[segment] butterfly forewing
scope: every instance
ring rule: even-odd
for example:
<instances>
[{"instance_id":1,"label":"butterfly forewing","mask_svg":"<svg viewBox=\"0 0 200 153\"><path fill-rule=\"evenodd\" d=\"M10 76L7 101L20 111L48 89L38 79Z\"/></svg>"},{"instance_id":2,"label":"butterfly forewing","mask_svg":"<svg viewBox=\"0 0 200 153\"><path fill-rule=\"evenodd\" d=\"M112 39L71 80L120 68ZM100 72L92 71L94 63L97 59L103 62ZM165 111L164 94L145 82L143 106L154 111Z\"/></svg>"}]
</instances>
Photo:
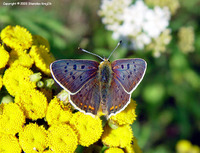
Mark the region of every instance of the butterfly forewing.
<instances>
[{"instance_id":1,"label":"butterfly forewing","mask_svg":"<svg viewBox=\"0 0 200 153\"><path fill-rule=\"evenodd\" d=\"M146 70L146 62L142 59L136 58L134 59L129 59L117 60L113 62L112 63L113 76L118 80L124 89L127 93L132 93L134 89L138 86L141 81L142 80Z\"/></svg>"},{"instance_id":2,"label":"butterfly forewing","mask_svg":"<svg viewBox=\"0 0 200 153\"><path fill-rule=\"evenodd\" d=\"M72 94L74 94L78 92L83 86L85 84L92 78L96 76L97 74L99 63L95 61L89 60L76 60L68 59L70 60L65 59L67 60L59 60L52 63L50 67L51 71L52 74L57 83L62 87L68 91Z\"/></svg>"},{"instance_id":3,"label":"butterfly forewing","mask_svg":"<svg viewBox=\"0 0 200 153\"><path fill-rule=\"evenodd\" d=\"M81 111L83 111L87 113L95 114L96 115L100 105L100 98L99 81L98 82L97 77L93 77L95 78L90 79L82 88L79 92L74 95L70 95L70 99L72 104L74 104L77 109Z\"/></svg>"}]
</instances>

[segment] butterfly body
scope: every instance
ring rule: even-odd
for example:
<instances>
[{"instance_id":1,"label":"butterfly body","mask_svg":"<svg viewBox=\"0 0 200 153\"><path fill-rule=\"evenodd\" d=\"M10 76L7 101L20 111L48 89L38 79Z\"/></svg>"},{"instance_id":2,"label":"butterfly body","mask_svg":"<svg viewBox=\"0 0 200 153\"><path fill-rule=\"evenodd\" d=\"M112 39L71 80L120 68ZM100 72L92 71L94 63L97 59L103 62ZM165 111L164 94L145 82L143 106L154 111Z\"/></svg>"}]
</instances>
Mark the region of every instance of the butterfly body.
<instances>
[{"instance_id":1,"label":"butterfly body","mask_svg":"<svg viewBox=\"0 0 200 153\"><path fill-rule=\"evenodd\" d=\"M53 62L50 66L51 72L54 79L62 88L69 92L70 96L69 98L72 105L78 110L87 114L94 115L98 114L99 111L102 111L107 117L107 118L120 112L130 103L131 93L134 91L141 81L145 73L146 69L146 63L143 59L135 58L133 59L127 59L117 60L111 63L106 58L99 64L98 62L90 60L80 60L70 59L60 60Z\"/></svg>"},{"instance_id":2,"label":"butterfly body","mask_svg":"<svg viewBox=\"0 0 200 153\"><path fill-rule=\"evenodd\" d=\"M105 106L107 101L108 93L109 90L111 86L111 82L112 80L113 74L111 66L111 64L106 58L105 61L101 62L99 66L98 75L100 86L101 103L102 106ZM102 108L105 113L105 109L107 108L104 107Z\"/></svg>"}]
</instances>

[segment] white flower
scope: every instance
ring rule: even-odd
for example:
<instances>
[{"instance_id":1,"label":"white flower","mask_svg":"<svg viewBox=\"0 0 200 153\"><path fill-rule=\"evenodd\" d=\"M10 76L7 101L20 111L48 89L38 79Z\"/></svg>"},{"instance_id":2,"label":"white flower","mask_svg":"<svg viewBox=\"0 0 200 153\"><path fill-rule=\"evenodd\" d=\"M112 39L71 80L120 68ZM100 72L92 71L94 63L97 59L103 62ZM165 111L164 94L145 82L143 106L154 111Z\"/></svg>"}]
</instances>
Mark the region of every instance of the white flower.
<instances>
[{"instance_id":1,"label":"white flower","mask_svg":"<svg viewBox=\"0 0 200 153\"><path fill-rule=\"evenodd\" d=\"M144 32L146 32L149 36L153 38L157 38L162 32L163 31L166 29L169 23L169 12L168 8L162 9L159 7L155 7L154 10L148 10L146 13L146 22L144 22L143 28Z\"/></svg>"},{"instance_id":2,"label":"white flower","mask_svg":"<svg viewBox=\"0 0 200 153\"><path fill-rule=\"evenodd\" d=\"M135 40L135 48L140 49L140 50L144 48L144 46L150 43L151 43L151 39L147 34L143 33L139 35L138 35Z\"/></svg>"},{"instance_id":3,"label":"white flower","mask_svg":"<svg viewBox=\"0 0 200 153\"><path fill-rule=\"evenodd\" d=\"M164 8L156 7L154 9L150 9L146 6L142 0L139 0L134 3L136 4L131 4L131 0L104 0L102 1L101 10L99 11L99 15L103 17L102 20L108 30L113 31L113 35L112 35L114 39L124 39L129 40L130 43L131 41L131 46L135 49L142 49L152 41L152 39L158 38L161 33L166 29L169 24L170 17L170 13L167 7Z\"/></svg>"},{"instance_id":4,"label":"white flower","mask_svg":"<svg viewBox=\"0 0 200 153\"><path fill-rule=\"evenodd\" d=\"M111 26L113 25L117 25L120 24L123 20L123 13L124 9L128 7L131 3L131 0L102 0L102 6L101 4L100 9L98 13L99 15L105 17L102 20L102 21L106 26L107 29L110 30L114 31L115 26Z\"/></svg>"}]
</instances>

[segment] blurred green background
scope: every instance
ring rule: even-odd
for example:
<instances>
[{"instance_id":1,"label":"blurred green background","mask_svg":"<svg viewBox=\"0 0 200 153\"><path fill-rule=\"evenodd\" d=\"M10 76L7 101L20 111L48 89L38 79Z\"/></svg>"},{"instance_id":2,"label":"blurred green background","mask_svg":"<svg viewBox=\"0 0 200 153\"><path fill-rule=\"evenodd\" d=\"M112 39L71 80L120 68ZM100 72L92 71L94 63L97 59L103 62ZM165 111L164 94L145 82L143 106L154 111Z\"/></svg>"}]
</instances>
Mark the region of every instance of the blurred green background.
<instances>
[{"instance_id":1,"label":"blurred green background","mask_svg":"<svg viewBox=\"0 0 200 153\"><path fill-rule=\"evenodd\" d=\"M152 56L151 52L144 51L136 52L120 46L110 59L112 61L116 59L137 57L145 59L148 64L147 72L143 80L137 89L133 92L132 97L137 103L137 121L132 125L135 137L137 138L140 146L145 153L168 153L175 152L175 146L178 140L183 139L190 140L192 144L200 145L200 8L200 0L179 0L180 6L175 15L172 16L169 27L172 31L171 32L172 39L165 52L160 57L156 58ZM27 5L13 6L7 6L3 5L4 1L0 1L0 28L2 29L8 25L20 25L25 27L33 34L41 35L49 41L51 47L51 51L57 59L69 58L80 59L92 59L101 61L95 57L82 52L77 49L79 46L83 48L98 54L103 57L107 57L115 47L118 41L111 37L112 33L106 30L97 13L100 7L101 1L87 0L59 0L55 1L51 0L44 1L52 3L48 6L31 6ZM178 31L183 26L189 26L193 27L195 38L193 43L194 51L190 53L183 53L178 46ZM19 1L11 1L14 2L21 2ZM30 0L25 2L31 2Z\"/></svg>"}]
</instances>

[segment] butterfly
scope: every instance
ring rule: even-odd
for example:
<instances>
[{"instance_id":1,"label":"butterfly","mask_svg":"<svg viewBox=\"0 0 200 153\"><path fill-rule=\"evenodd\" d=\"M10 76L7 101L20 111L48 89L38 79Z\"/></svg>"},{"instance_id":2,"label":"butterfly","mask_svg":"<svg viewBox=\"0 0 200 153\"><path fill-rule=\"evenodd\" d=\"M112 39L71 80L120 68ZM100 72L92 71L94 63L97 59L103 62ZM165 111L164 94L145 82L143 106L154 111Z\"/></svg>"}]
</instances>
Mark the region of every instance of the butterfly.
<instances>
[{"instance_id":1,"label":"butterfly","mask_svg":"<svg viewBox=\"0 0 200 153\"><path fill-rule=\"evenodd\" d=\"M101 112L108 118L120 112L125 109L130 102L132 93L143 79L146 70L147 64L144 60L139 58L125 59L116 60L111 63L109 59L112 54L121 43L121 40L116 47L112 52L108 58L103 58L98 55L85 50L81 48L79 49L83 51L96 56L102 59L102 62L98 63L97 61L90 60L68 59L64 59L53 62L50 66L51 73L55 81L64 89L69 93L69 101L74 107L80 111L90 115L94 116Z\"/></svg>"}]
</instances>

